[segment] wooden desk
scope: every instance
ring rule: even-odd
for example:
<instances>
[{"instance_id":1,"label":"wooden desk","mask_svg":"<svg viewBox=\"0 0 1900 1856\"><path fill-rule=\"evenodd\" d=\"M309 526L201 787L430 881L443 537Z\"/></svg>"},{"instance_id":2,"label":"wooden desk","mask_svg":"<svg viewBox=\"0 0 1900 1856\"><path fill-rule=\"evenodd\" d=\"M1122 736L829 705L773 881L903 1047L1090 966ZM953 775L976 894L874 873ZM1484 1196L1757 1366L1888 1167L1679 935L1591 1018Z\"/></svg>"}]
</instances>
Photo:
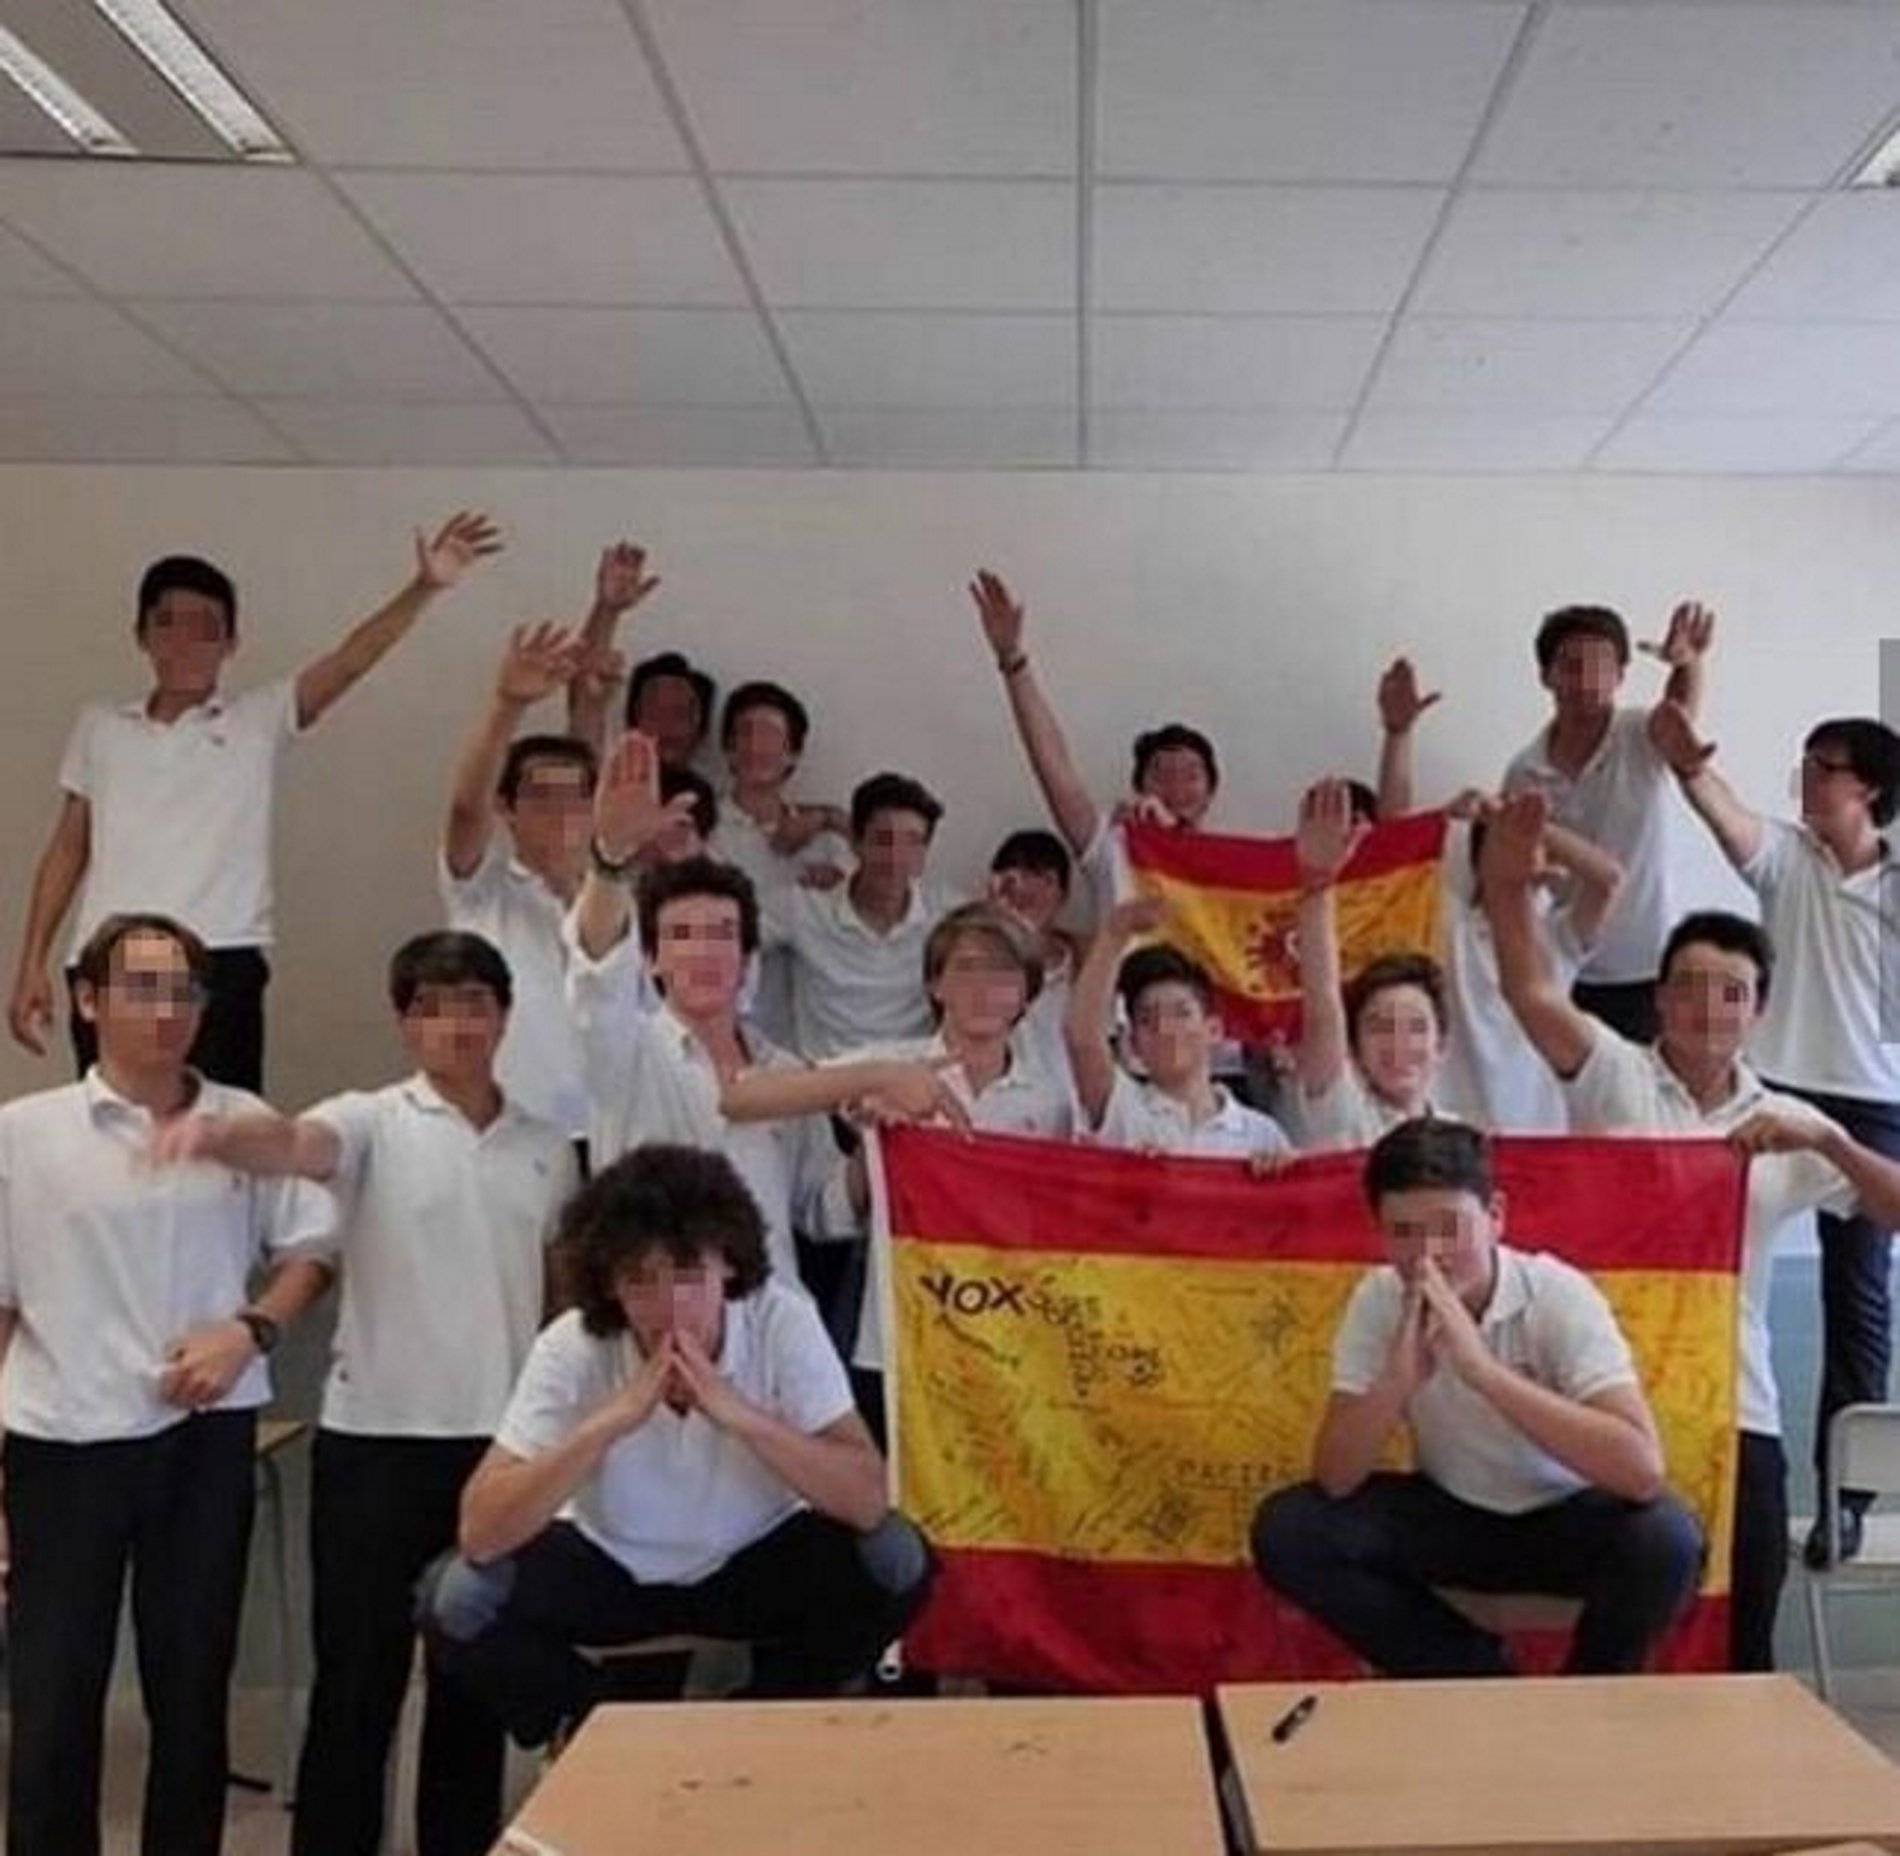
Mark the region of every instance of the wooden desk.
<instances>
[{"instance_id":1,"label":"wooden desk","mask_svg":"<svg viewBox=\"0 0 1900 1856\"><path fill-rule=\"evenodd\" d=\"M596 1710L529 1800L501 1849L557 1856L603 1856L637 1847L642 1856L1090 1856L1220 1856L1222 1848L1212 1774L1199 1704L1189 1699L921 1700L757 1704L718 1702L608 1706Z\"/></svg>"},{"instance_id":2,"label":"wooden desk","mask_svg":"<svg viewBox=\"0 0 1900 1856\"><path fill-rule=\"evenodd\" d=\"M1900 1771L1792 1678L1783 1676L1670 1677L1250 1685L1220 1689L1219 1706L1259 1850L1278 1853L1429 1852L1433 1856L1557 1856L1612 1848L1622 1856L1710 1856L1859 1838L1900 1848ZM1314 1713L1283 1745L1274 1743L1270 1729L1307 1693L1320 1697Z\"/></svg>"}]
</instances>

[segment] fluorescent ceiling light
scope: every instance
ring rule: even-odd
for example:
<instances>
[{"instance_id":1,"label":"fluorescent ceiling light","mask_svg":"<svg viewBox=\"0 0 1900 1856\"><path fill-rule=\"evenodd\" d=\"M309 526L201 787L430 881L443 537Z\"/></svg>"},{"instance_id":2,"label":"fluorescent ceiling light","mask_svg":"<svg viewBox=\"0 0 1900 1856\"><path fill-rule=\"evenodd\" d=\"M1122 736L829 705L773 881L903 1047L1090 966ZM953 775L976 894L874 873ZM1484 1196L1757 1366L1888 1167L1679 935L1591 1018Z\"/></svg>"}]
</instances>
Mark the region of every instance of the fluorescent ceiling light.
<instances>
[{"instance_id":1,"label":"fluorescent ceiling light","mask_svg":"<svg viewBox=\"0 0 1900 1856\"><path fill-rule=\"evenodd\" d=\"M137 149L123 133L10 30L0 24L0 69L48 116L85 151L93 155L128 157L136 155Z\"/></svg>"},{"instance_id":2,"label":"fluorescent ceiling light","mask_svg":"<svg viewBox=\"0 0 1900 1856\"><path fill-rule=\"evenodd\" d=\"M159 0L93 0L93 4L232 150L246 160L288 162L295 159L292 152L267 121Z\"/></svg>"},{"instance_id":3,"label":"fluorescent ceiling light","mask_svg":"<svg viewBox=\"0 0 1900 1856\"><path fill-rule=\"evenodd\" d=\"M1900 187L1900 126L1896 126L1867 159L1852 175L1847 184L1854 188Z\"/></svg>"}]
</instances>

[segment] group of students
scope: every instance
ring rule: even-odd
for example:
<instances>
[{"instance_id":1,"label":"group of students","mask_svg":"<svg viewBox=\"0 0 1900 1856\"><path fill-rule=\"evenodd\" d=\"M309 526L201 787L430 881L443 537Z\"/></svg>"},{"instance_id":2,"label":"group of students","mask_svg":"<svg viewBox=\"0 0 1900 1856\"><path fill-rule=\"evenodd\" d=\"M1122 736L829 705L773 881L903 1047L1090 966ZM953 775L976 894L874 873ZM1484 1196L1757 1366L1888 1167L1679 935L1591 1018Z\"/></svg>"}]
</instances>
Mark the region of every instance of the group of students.
<instances>
[{"instance_id":1,"label":"group of students","mask_svg":"<svg viewBox=\"0 0 1900 1856\"><path fill-rule=\"evenodd\" d=\"M535 1745L610 1689L599 1649L682 1632L748 1642L755 1696L830 1694L863 1678L929 1595L930 1544L889 1502L881 1442L886 1258L869 1244L864 1126L895 1118L1250 1162L1266 1180L1300 1148L1366 1148L1365 1188L1390 1250L1347 1309L1309 1485L1263 1494L1252 1545L1263 1578L1383 1670L1420 1675L1499 1671L1505 1650L1437 1595L1444 1584L1577 1593L1576 1670L1637 1669L1696 1584L1705 1542L1677 1502L1628 1345L1588 1279L1505 1230L1486 1130L1729 1138L1750 1154L1741 1309L1740 1478L1731 1580L1734 1666L1768 1668L1786 1549L1786 1470L1767 1326L1772 1250L1790 1218L1822 1213L1827 1416L1886 1390L1888 1235L1900 1219L1900 1063L1880 1037L1900 741L1876 720L1825 721L1803 743L1800 823L1765 822L1740 803L1696 729L1714 617L1684 604L1655 646L1669 681L1652 707L1618 706L1632 645L1607 608L1562 608L1534 641L1554 715L1491 791L1454 799L1440 948L1391 951L1342 983L1336 892L1375 819L1411 810L1413 733L1435 701L1402 658L1381 679L1379 781L1318 780L1295 822L1303 1034L1292 1052L1237 1049L1222 1033L1212 982L1128 880L1121 820L1203 830L1220 787L1214 744L1179 722L1140 735L1126 799L1096 802L1032 665L1022 604L989 572L970 589L1016 731L1054 822L1003 839L983 898L958 902L927 875L941 801L907 774L875 773L838 809L791 795L811 716L792 691L758 680L729 692L674 651L622 670L616 629L658 586L636 546L607 548L582 622L516 630L455 763L438 864L446 922L396 951L386 987L410 1073L284 1116L261 1100L271 801L279 756L501 541L486 518L464 513L416 543L416 569L392 600L289 682L226 698L237 596L209 562L172 556L147 571L135 621L153 681L145 700L83 712L61 768L62 805L33 887L9 1017L16 1037L44 1050L54 1014L52 945L78 897L67 983L81 1080L0 1106L0 1329L13 1856L96 1851L103 1706L127 1570L151 1742L143 1836L150 1852L215 1851L226 1779L225 1710L250 1525L252 1432L281 1330L338 1282L337 1330L314 1448L310 1531L315 1669L291 1847L342 1856L379 1847L389 1751L420 1628L427 1662L417 1833L428 1856L488 1849L498 1828L503 1729ZM1761 900L1763 922L1674 908L1668 824L1678 789ZM1818 1555L1853 1552L1863 1504L1853 1501ZM1415 1473L1376 1468L1399 1429L1413 1437ZM523 733L529 710L560 696L566 727ZM697 769L717 717L724 792ZM1092 937L1065 924L1073 889L1090 892ZM623 682L625 733L605 739Z\"/></svg>"}]
</instances>

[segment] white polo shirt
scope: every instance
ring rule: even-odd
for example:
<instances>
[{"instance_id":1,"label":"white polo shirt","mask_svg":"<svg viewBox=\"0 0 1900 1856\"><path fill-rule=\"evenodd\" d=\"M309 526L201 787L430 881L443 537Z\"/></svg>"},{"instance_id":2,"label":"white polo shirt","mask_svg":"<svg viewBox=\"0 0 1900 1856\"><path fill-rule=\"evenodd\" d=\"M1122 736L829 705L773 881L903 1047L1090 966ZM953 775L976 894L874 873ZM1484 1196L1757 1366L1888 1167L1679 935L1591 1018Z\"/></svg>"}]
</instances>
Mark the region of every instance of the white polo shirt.
<instances>
[{"instance_id":1,"label":"white polo shirt","mask_svg":"<svg viewBox=\"0 0 1900 1856\"><path fill-rule=\"evenodd\" d=\"M1900 1102L1900 1044L1883 1042L1882 995L1889 1035L1900 1036L1900 866L1884 848L1879 864L1848 876L1814 832L1787 821L1766 821L1761 847L1740 874L1760 898L1763 922L1779 955L1768 1002L1750 1051L1757 1069L1776 1080L1815 1092L1886 1102Z\"/></svg>"},{"instance_id":2,"label":"white polo shirt","mask_svg":"<svg viewBox=\"0 0 1900 1856\"><path fill-rule=\"evenodd\" d=\"M1590 983L1623 984L1655 979L1663 945L1679 911L1671 866L1675 811L1681 804L1669 766L1648 739L1646 709L1617 708L1602 743L1574 779L1550 763L1548 726L1508 763L1502 782L1506 793L1536 786L1547 794L1554 819L1612 854L1623 867L1624 882L1616 908L1580 975Z\"/></svg>"},{"instance_id":3,"label":"white polo shirt","mask_svg":"<svg viewBox=\"0 0 1900 1856\"><path fill-rule=\"evenodd\" d=\"M335 1254L335 1210L329 1195L305 1182L256 1179L207 1162L156 1169L147 1158L155 1126L149 1111L118 1096L95 1067L83 1081L17 1099L0 1108L0 1305L17 1311L18 1322L0 1377L0 1404L8 1431L55 1442L90 1443L155 1435L189 1415L159 1397L165 1350L192 1328L227 1319L247 1304L253 1271L297 1256L328 1260ZM203 1080L192 1112L217 1117L266 1111L266 1105L246 1091ZM272 1397L269 1372L261 1357L248 1365L217 1409L260 1407Z\"/></svg>"},{"instance_id":4,"label":"white polo shirt","mask_svg":"<svg viewBox=\"0 0 1900 1856\"><path fill-rule=\"evenodd\" d=\"M1370 1147L1392 1129L1411 1117L1370 1089L1355 1061L1348 1057L1331 1084L1316 1096L1297 1089L1302 1146L1315 1151L1338 1151ZM1422 1115L1446 1113L1433 1100L1416 1113Z\"/></svg>"},{"instance_id":5,"label":"white polo shirt","mask_svg":"<svg viewBox=\"0 0 1900 1856\"><path fill-rule=\"evenodd\" d=\"M1607 1301L1586 1275L1552 1255L1498 1245L1494 1292L1478 1324L1487 1351L1507 1366L1560 1396L1583 1403L1614 1387L1640 1384L1632 1356ZM1420 1471L1461 1501L1495 1513L1518 1514L1549 1506L1590 1485L1531 1440L1448 1366L1437 1365L1405 1407ZM1335 1339L1333 1390L1360 1396L1371 1390L1384 1372L1403 1307L1403 1285L1395 1270L1382 1266L1356 1285Z\"/></svg>"},{"instance_id":6,"label":"white polo shirt","mask_svg":"<svg viewBox=\"0 0 1900 1856\"><path fill-rule=\"evenodd\" d=\"M765 1220L768 1252L775 1279L800 1284L793 1228L824 1229L826 1188L846 1165L824 1116L765 1122L730 1123L720 1110L721 1082L710 1056L693 1031L658 998L629 934L597 961L572 945L568 982L569 1003L582 1048L593 1111L590 1155L596 1171L632 1148L651 1142L683 1143L724 1154L753 1195ZM803 1064L742 1023L740 1030L751 1068L804 1068Z\"/></svg>"},{"instance_id":7,"label":"white polo shirt","mask_svg":"<svg viewBox=\"0 0 1900 1856\"><path fill-rule=\"evenodd\" d=\"M749 1448L693 1408L681 1416L662 1402L639 1429L615 1443L560 1514L638 1580L649 1583L697 1584L808 1504ZM845 1371L810 1300L770 1280L750 1296L727 1304L718 1368L741 1395L804 1434L817 1434L855 1410ZM550 1323L535 1343L495 1438L500 1447L527 1460L559 1445L592 1413L634 1379L643 1363L631 1334L588 1335L576 1309Z\"/></svg>"},{"instance_id":8,"label":"white polo shirt","mask_svg":"<svg viewBox=\"0 0 1900 1856\"><path fill-rule=\"evenodd\" d=\"M870 1044L929 1035L932 1018L923 980L923 949L931 927L955 902L949 895L923 885L913 885L905 916L886 934L870 926L851 903L847 883L824 892L790 887L761 899L763 945L788 947L793 961L795 1045L802 1056L818 1062Z\"/></svg>"},{"instance_id":9,"label":"white polo shirt","mask_svg":"<svg viewBox=\"0 0 1900 1856\"><path fill-rule=\"evenodd\" d=\"M1760 1109L1774 1108L1817 1124L1827 1119L1798 1099L1766 1089L1749 1067L1737 1064L1734 1090L1724 1102L1703 1111L1655 1047L1638 1045L1594 1020L1592 1050L1579 1072L1563 1086L1574 1132L1578 1134L1723 1137ZM1769 1323L1774 1254L1781 1231L1795 1216L1817 1209L1849 1216L1858 1202L1850 1182L1829 1162L1813 1153L1754 1155L1748 1166L1740 1296L1738 1428L1758 1435L1778 1436L1781 1429Z\"/></svg>"},{"instance_id":10,"label":"white polo shirt","mask_svg":"<svg viewBox=\"0 0 1900 1856\"><path fill-rule=\"evenodd\" d=\"M305 1112L334 1131L343 1150L331 1185L343 1207L340 1309L320 1421L326 1429L362 1435L455 1438L488 1437L499 1419L543 1317L546 1250L565 1200L578 1185L578 1167L567 1134L510 1103L480 1131L420 1073L377 1091L337 1094Z\"/></svg>"},{"instance_id":11,"label":"white polo shirt","mask_svg":"<svg viewBox=\"0 0 1900 1856\"><path fill-rule=\"evenodd\" d=\"M130 911L162 911L191 928L212 948L264 947L272 942L272 832L275 789L281 749L298 734L294 680L283 680L234 697L216 695L167 724L150 719L143 700L119 705L88 705L75 722L58 774L62 789L89 802L91 838L88 863L73 926L73 955L108 915Z\"/></svg>"},{"instance_id":12,"label":"white polo shirt","mask_svg":"<svg viewBox=\"0 0 1900 1856\"><path fill-rule=\"evenodd\" d=\"M1194 1122L1186 1105L1149 1081L1135 1078L1117 1064L1101 1123L1087 1138L1102 1146L1195 1157L1246 1158L1260 1153L1288 1151L1291 1144L1277 1120L1240 1102L1222 1084L1213 1084L1216 1111L1203 1121Z\"/></svg>"},{"instance_id":13,"label":"white polo shirt","mask_svg":"<svg viewBox=\"0 0 1900 1856\"><path fill-rule=\"evenodd\" d=\"M450 928L483 936L504 956L512 975L513 999L508 1025L496 1058L496 1076L508 1097L528 1112L561 1128L572 1139L588 1134L589 1109L578 1034L568 1012L565 993L567 950L563 937L564 905L546 883L515 856L500 831L492 836L481 863L467 877L456 877L438 854L438 884Z\"/></svg>"}]
</instances>

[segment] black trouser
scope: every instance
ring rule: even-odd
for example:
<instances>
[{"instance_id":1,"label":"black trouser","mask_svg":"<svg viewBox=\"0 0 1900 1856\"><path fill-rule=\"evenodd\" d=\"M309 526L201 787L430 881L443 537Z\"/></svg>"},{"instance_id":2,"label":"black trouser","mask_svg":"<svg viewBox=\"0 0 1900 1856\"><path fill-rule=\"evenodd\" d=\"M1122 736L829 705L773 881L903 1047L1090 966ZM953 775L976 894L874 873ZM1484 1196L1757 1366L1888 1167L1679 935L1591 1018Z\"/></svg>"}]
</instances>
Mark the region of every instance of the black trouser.
<instances>
[{"instance_id":1,"label":"black trouser","mask_svg":"<svg viewBox=\"0 0 1900 1856\"><path fill-rule=\"evenodd\" d=\"M430 1563L454 1546L461 1488L487 1448L487 1440L362 1436L322 1429L313 1447L310 1526L315 1672L296 1790L293 1856L376 1856L382 1838L386 1770L414 1658L416 1583ZM503 1733L491 1713L430 1665L427 1672L416 1803L418 1856L489 1846L499 1827L504 1755Z\"/></svg>"},{"instance_id":2,"label":"black trouser","mask_svg":"<svg viewBox=\"0 0 1900 1856\"><path fill-rule=\"evenodd\" d=\"M1827 1428L1834 1414L1848 1404L1887 1401L1892 1350L1891 1231L1868 1217L1841 1218L1822 1212L1816 1220L1821 1255L1822 1367L1813 1449L1817 1481L1817 1514L1826 1480ZM1840 1124L1853 1138L1891 1160L1900 1160L1900 1104L1825 1094L1784 1084L1772 1084L1803 1099ZM1858 1491L1849 1505L1864 1508L1871 1498Z\"/></svg>"},{"instance_id":3,"label":"black trouser","mask_svg":"<svg viewBox=\"0 0 1900 1856\"><path fill-rule=\"evenodd\" d=\"M1264 1580L1334 1632L1382 1673L1399 1677L1494 1676L1512 1672L1503 1644L1448 1603L1434 1587L1454 1587L1490 1593L1546 1593L1579 1597L1585 1602L1564 1667L1572 1674L1635 1672L1696 1590L1705 1549L1701 1526L1670 1496L1639 1504L1593 1488L1527 1513L1505 1515L1463 1503L1424 1476L1380 1472L1347 1497L1329 1498L1313 1482L1282 1490L1262 1504L1251 1531L1254 1560Z\"/></svg>"},{"instance_id":4,"label":"black trouser","mask_svg":"<svg viewBox=\"0 0 1900 1856\"><path fill-rule=\"evenodd\" d=\"M271 975L268 962L260 948L249 947L212 950L208 999L187 1060L209 1079L262 1094L264 1050L264 993ZM80 1015L74 1003L69 1012L69 1029L78 1072L82 1077L98 1058L95 1027ZM76 977L76 969L67 969L69 988Z\"/></svg>"},{"instance_id":5,"label":"black trouser","mask_svg":"<svg viewBox=\"0 0 1900 1856\"><path fill-rule=\"evenodd\" d=\"M893 1513L868 1535L809 1510L801 1509L694 1585L642 1583L571 1524L558 1521L509 1558L479 1566L451 1557L433 1573L425 1592L425 1631L445 1670L482 1695L513 1736L524 1745L538 1745L604 1695L602 1673L577 1648L620 1645L680 1633L751 1643L754 1673L745 1693L756 1699L828 1696L871 1669L886 1645L899 1637L926 1598L933 1569L928 1545L910 1522Z\"/></svg>"},{"instance_id":6,"label":"black trouser","mask_svg":"<svg viewBox=\"0 0 1900 1856\"><path fill-rule=\"evenodd\" d=\"M104 1714L128 1565L139 1681L151 1734L140 1847L144 1856L216 1856L222 1840L228 1767L228 1698L248 1556L254 1494L254 1412L193 1414L151 1438L86 1444L55 1443L13 1434L6 1439L4 1503L10 1538L7 1667L11 1712L7 1810L9 1856L98 1856Z\"/></svg>"},{"instance_id":7,"label":"black trouser","mask_svg":"<svg viewBox=\"0 0 1900 1856\"><path fill-rule=\"evenodd\" d=\"M1578 1008L1591 1014L1633 1042L1647 1045L1655 1042L1660 1030L1653 980L1609 983L1593 983L1579 980L1572 988L1572 999Z\"/></svg>"},{"instance_id":8,"label":"black trouser","mask_svg":"<svg viewBox=\"0 0 1900 1856\"><path fill-rule=\"evenodd\" d=\"M1785 1452L1778 1437L1744 1431L1740 1435L1730 1583L1730 1666L1736 1672L1766 1672L1774 1668L1774 1626L1788 1561L1789 1523Z\"/></svg>"}]
</instances>

